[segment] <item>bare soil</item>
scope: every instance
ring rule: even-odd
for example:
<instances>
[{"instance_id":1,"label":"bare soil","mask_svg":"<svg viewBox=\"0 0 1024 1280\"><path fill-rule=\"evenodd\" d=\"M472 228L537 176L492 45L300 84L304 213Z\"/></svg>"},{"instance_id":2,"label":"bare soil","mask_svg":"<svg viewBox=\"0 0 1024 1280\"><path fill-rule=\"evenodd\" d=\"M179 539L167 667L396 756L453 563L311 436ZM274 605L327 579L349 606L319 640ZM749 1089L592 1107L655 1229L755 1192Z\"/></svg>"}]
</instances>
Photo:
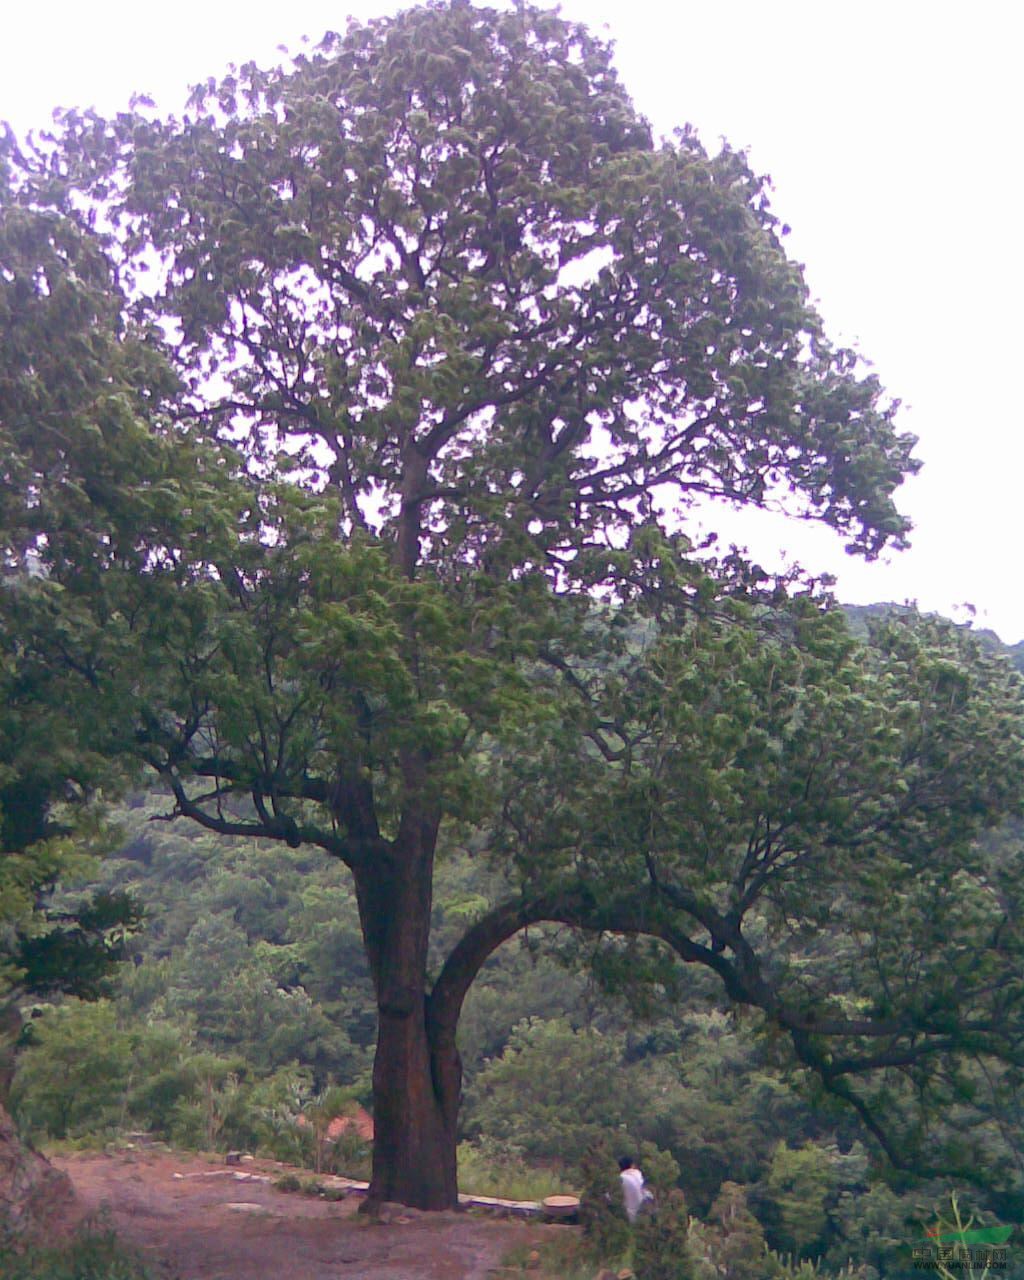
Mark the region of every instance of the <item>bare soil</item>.
<instances>
[{"instance_id":1,"label":"bare soil","mask_svg":"<svg viewBox=\"0 0 1024 1280\"><path fill-rule=\"evenodd\" d=\"M142 1149L111 1154L79 1153L52 1160L70 1176L84 1213L103 1216L123 1240L139 1250L163 1280L478 1280L501 1275L501 1261L513 1248L532 1248L565 1228L491 1219L468 1213L427 1214L381 1224L356 1213L359 1200L330 1201L275 1189L267 1177L279 1177L287 1167L264 1160L231 1168L200 1157Z\"/></svg>"}]
</instances>

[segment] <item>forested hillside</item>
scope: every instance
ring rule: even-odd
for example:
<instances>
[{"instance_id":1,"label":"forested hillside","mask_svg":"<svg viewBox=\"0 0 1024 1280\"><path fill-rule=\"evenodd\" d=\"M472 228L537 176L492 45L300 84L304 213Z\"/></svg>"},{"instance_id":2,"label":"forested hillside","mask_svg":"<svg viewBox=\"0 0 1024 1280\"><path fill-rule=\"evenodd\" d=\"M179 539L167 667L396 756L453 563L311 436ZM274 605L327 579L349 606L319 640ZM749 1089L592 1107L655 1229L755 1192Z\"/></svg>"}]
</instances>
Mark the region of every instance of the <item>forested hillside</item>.
<instances>
[{"instance_id":1,"label":"forested hillside","mask_svg":"<svg viewBox=\"0 0 1024 1280\"><path fill-rule=\"evenodd\" d=\"M885 1278L907 1274L908 1245L949 1190L942 1180L896 1179L869 1150L854 1117L824 1106L811 1078L793 1066L759 1016L723 1006L715 978L696 966L674 968L638 943L615 946L546 925L511 941L491 958L467 1001L459 1042L466 1076L460 1151L462 1187L494 1193L541 1194L580 1188L589 1148L636 1152L662 1192L677 1184L694 1214L718 1222L731 1184L739 1184L769 1246L837 1270L851 1259ZM179 821L167 823L165 798L142 792L113 814L118 848L102 865L102 879L54 900L64 910L101 893L127 893L143 908L144 922L125 939L126 958L95 1003L71 999L38 1003L24 1035L12 1100L20 1125L36 1140L102 1141L140 1130L184 1147L261 1150L287 1160L366 1174L368 1147L353 1134L318 1152L314 1125L295 1122L368 1104L375 1026L373 992L360 942L357 907L344 868L312 849L270 850L253 841L211 836ZM458 932L505 892L499 871L479 852L452 844L439 867L433 924L436 966ZM1024 1118L1018 1110L1000 1116L1005 1148L989 1154L1021 1165ZM1022 834L1009 827L988 842L991 860L1015 859ZM974 1203L1014 1216L1018 1202L976 1190ZM654 985L631 982L630 970L657 968Z\"/></svg>"}]
</instances>

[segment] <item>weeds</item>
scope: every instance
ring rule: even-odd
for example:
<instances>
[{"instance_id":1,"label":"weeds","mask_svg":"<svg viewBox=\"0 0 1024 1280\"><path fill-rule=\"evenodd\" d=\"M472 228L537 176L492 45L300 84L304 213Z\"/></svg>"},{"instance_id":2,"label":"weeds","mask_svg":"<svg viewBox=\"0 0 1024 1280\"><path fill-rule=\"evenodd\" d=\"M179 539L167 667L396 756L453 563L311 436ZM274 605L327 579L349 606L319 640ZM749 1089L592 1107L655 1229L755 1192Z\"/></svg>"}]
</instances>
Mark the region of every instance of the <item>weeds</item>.
<instances>
[{"instance_id":1,"label":"weeds","mask_svg":"<svg viewBox=\"0 0 1024 1280\"><path fill-rule=\"evenodd\" d=\"M526 1244L518 1246L508 1252L502 1259L502 1266L506 1268L517 1268L527 1275L543 1280L594 1280L596 1268L593 1253L576 1233L558 1232L552 1240L536 1246ZM533 1253L539 1254L539 1265L530 1259ZM626 1259L621 1259L619 1265L625 1265ZM615 1266L614 1271L618 1271L620 1266Z\"/></svg>"},{"instance_id":2,"label":"weeds","mask_svg":"<svg viewBox=\"0 0 1024 1280\"><path fill-rule=\"evenodd\" d=\"M458 1149L458 1177L460 1190L472 1194L521 1201L540 1201L548 1196L566 1193L566 1174L558 1170L532 1166L515 1156L498 1155L464 1142Z\"/></svg>"},{"instance_id":3,"label":"weeds","mask_svg":"<svg viewBox=\"0 0 1024 1280\"><path fill-rule=\"evenodd\" d=\"M112 1229L102 1222L93 1221L86 1223L68 1243L55 1248L33 1248L18 1253L0 1248L0 1274L7 1280L154 1280L153 1274L139 1256L119 1242Z\"/></svg>"}]
</instances>

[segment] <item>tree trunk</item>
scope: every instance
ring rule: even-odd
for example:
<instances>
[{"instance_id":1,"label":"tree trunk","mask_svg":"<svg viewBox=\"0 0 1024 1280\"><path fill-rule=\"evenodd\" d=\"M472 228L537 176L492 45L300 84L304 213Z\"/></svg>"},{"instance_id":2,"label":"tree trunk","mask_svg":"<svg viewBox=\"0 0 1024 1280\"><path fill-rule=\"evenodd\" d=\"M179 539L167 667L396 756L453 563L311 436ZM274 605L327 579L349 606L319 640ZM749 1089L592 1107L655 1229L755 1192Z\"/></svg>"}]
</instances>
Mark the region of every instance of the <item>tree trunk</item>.
<instances>
[{"instance_id":1,"label":"tree trunk","mask_svg":"<svg viewBox=\"0 0 1024 1280\"><path fill-rule=\"evenodd\" d=\"M355 873L362 928L377 994L378 1034L373 1074L374 1150L369 1202L395 1201L426 1210L457 1208L456 1130L461 1074L453 1038L432 1035L426 987L427 949L431 911L433 858L437 824L426 820L404 823L387 864L378 860L366 874Z\"/></svg>"},{"instance_id":2,"label":"tree trunk","mask_svg":"<svg viewBox=\"0 0 1024 1280\"><path fill-rule=\"evenodd\" d=\"M456 1134L459 1071L455 1054L440 1058L431 1046L426 1014L426 1000L421 997L416 1008L407 1015L381 1011L373 1076L374 1096L374 1141L373 1172L369 1195L372 1202L395 1201L422 1209L447 1209L457 1207Z\"/></svg>"}]
</instances>

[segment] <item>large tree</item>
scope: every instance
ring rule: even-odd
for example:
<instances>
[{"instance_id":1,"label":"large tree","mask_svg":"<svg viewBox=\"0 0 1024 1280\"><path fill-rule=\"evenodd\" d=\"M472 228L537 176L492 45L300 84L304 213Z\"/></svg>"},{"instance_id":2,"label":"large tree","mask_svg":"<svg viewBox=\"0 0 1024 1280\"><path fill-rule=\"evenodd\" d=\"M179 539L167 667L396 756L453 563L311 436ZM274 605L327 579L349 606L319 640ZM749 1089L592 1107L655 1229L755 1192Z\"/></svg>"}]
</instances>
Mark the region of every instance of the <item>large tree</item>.
<instances>
[{"instance_id":1,"label":"large tree","mask_svg":"<svg viewBox=\"0 0 1024 1280\"><path fill-rule=\"evenodd\" d=\"M818 601L769 582L735 555L716 559L677 532L698 500L781 506L831 525L868 557L907 535L892 494L915 464L877 380L827 340L757 178L735 151L709 156L689 130L657 143L618 82L606 44L553 13L522 7L509 14L453 2L350 28L283 70L241 69L199 88L180 121L137 108L109 121L68 112L35 148L7 147L19 201L86 225L104 243L150 351L162 345L178 380L155 379L144 409L167 447L186 431L242 460L238 475L191 498L185 475L159 487L175 520L161 541L104 542L102 573L37 541L37 554L67 599L107 601L90 680L117 693L118 750L153 768L174 796L175 811L214 831L317 846L351 868L378 1006L373 1196L435 1209L455 1204L459 1008L479 967L507 937L540 920L637 939L719 973L730 1000L758 1007L832 1091L856 1106L891 1155L901 1154L877 1103L849 1081L886 1070L939 1090L963 1049L1013 1057L1016 987L1005 977L1018 945L1007 898L970 859L971 836L1017 804L1022 758L1017 685L1004 669L940 628L898 628L860 646ZM462 840L504 862L510 890L456 945L438 973L427 972L432 879L439 843ZM931 926L927 905L959 892L974 903L969 957ZM41 628L33 641L44 665L69 666ZM841 978L861 994L834 999Z\"/></svg>"}]
</instances>

